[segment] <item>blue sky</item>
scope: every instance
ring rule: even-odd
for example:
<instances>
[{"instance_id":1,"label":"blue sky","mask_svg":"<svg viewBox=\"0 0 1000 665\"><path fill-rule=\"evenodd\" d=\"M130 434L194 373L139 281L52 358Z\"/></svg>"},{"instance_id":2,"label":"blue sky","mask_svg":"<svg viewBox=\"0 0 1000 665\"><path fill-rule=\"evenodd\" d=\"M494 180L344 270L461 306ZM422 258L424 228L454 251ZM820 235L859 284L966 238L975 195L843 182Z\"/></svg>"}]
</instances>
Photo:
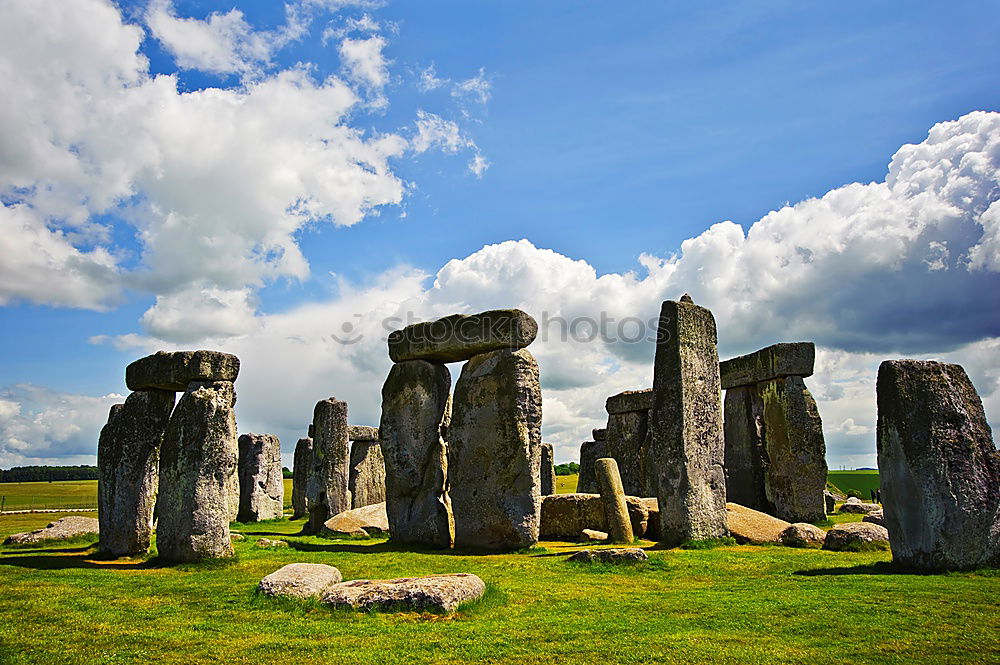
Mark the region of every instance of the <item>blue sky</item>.
<instances>
[{"instance_id":1,"label":"blue sky","mask_svg":"<svg viewBox=\"0 0 1000 665\"><path fill-rule=\"evenodd\" d=\"M0 42L0 69L12 91L0 116L0 189L5 229L23 232L0 248L0 409L0 465L91 458L108 404L124 393L123 368L128 361L158 348L210 347L238 351L245 362L238 415L241 427L278 432L288 454L315 401L330 394L348 399L358 421L377 422L378 390L388 364L373 313L412 311L421 317L509 304L569 316L611 309L618 315L653 316L660 300L690 291L717 313L723 357L785 339L815 339L821 347L819 372L811 382L824 416L832 466L873 466L874 369L885 356L937 357L964 363L997 419L997 236L990 207L997 199L997 118L968 114L1000 108L1000 54L994 35L1000 8L977 3L724 3L707 8L690 3L362 3L297 0L293 3L0 1L9 31ZM546 434L565 461L602 417L604 396L649 383L649 346L552 344L538 348L546 397ZM747 232L764 218L778 245L806 258L793 274L782 250L742 243L728 219ZM374 326L363 345L334 349L325 335L346 320ZM905 186L885 183L893 155ZM963 119L942 129L948 140L927 139L932 127ZM831 203L795 204L836 191ZM971 177L959 165L965 155L978 165ZM308 212L287 214L306 200Z\"/></svg>"}]
</instances>

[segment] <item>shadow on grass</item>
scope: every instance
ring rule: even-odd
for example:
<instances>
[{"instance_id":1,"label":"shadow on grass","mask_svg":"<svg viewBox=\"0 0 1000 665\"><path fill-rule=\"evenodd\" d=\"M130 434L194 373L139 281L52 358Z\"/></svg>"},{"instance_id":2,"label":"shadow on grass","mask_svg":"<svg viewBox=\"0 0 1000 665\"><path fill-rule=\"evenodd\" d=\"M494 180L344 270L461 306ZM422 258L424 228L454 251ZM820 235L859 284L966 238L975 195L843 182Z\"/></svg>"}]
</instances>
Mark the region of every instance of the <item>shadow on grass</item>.
<instances>
[{"instance_id":1,"label":"shadow on grass","mask_svg":"<svg viewBox=\"0 0 1000 665\"><path fill-rule=\"evenodd\" d=\"M884 561L868 564L835 568L821 568L795 571L793 575L806 576L832 576L855 575L928 575L941 574L930 571L910 568Z\"/></svg>"},{"instance_id":2,"label":"shadow on grass","mask_svg":"<svg viewBox=\"0 0 1000 665\"><path fill-rule=\"evenodd\" d=\"M96 552L82 554L91 548L73 548L71 549L55 549L31 551L9 551L0 553L0 566L11 566L39 570L83 569L100 570L144 570L175 569L183 571L200 571L227 568L240 562L238 555L221 559L207 559L195 562L179 562L162 559L158 557L122 559Z\"/></svg>"}]
</instances>

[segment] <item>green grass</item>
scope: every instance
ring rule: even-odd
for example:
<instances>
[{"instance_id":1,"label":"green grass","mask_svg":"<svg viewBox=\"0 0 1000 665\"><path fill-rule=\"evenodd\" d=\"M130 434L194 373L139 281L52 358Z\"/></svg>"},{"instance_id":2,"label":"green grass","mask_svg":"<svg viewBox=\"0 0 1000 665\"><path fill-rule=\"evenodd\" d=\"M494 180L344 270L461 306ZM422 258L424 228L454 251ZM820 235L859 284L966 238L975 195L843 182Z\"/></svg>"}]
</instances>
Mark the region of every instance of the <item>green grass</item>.
<instances>
[{"instance_id":1,"label":"green grass","mask_svg":"<svg viewBox=\"0 0 1000 665\"><path fill-rule=\"evenodd\" d=\"M863 496L863 500L867 501L870 500L870 490L880 488L879 471L828 471L828 481L838 488L841 492L846 494L848 490L854 489L859 491Z\"/></svg>"},{"instance_id":2,"label":"green grass","mask_svg":"<svg viewBox=\"0 0 1000 665\"><path fill-rule=\"evenodd\" d=\"M556 488L555 490L557 494L566 493L572 493L576 491L578 479L578 475L574 474L575 475L556 476Z\"/></svg>"},{"instance_id":3,"label":"green grass","mask_svg":"<svg viewBox=\"0 0 1000 665\"><path fill-rule=\"evenodd\" d=\"M154 560L102 561L85 545L0 550L0 663L240 663L285 662L300 665L340 663L559 663L563 665L602 663L979 663L1000 661L999 571L938 575L910 575L894 569L886 552L842 553L774 547L726 546L708 550L650 549L650 562L622 568L573 565L564 558L580 544L543 542L545 553L489 555L397 549L381 539L337 542L295 535L303 522L275 521L260 525L237 525L248 539L235 543L238 558L223 565L163 565ZM454 615L333 612L317 604L268 599L255 593L256 584L265 575L291 561L335 564L347 579L395 577L453 572L475 572L490 586L489 596ZM60 515L0 516L0 535L36 528ZM292 548L260 549L252 541L261 536L288 539Z\"/></svg>"}]
</instances>

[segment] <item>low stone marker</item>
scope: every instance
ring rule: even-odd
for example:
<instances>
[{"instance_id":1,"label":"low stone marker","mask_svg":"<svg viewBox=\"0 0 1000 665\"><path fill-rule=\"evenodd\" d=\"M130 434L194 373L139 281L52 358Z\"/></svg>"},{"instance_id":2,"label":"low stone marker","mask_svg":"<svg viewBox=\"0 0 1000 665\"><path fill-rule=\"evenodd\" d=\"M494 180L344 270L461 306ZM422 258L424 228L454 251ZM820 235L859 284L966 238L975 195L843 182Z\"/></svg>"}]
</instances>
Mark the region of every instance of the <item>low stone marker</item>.
<instances>
[{"instance_id":1,"label":"low stone marker","mask_svg":"<svg viewBox=\"0 0 1000 665\"><path fill-rule=\"evenodd\" d=\"M326 590L321 599L322 603L335 607L347 607L359 610L381 609L401 611L422 611L453 612L463 603L479 599L485 592L485 584L477 575L463 573L385 580L354 580L333 585Z\"/></svg>"},{"instance_id":2,"label":"low stone marker","mask_svg":"<svg viewBox=\"0 0 1000 665\"><path fill-rule=\"evenodd\" d=\"M351 508L351 498L349 488L349 473L350 447L348 435L348 404L332 397L316 403L313 418L314 432L310 471L307 489L307 505L309 518L303 532L311 534L319 533L323 524L332 517Z\"/></svg>"},{"instance_id":3,"label":"low stone marker","mask_svg":"<svg viewBox=\"0 0 1000 665\"><path fill-rule=\"evenodd\" d=\"M238 440L238 472L240 487L240 498L237 522L253 522L281 518L283 513L284 489L280 442L277 436L270 434L242 434Z\"/></svg>"},{"instance_id":4,"label":"low stone marker","mask_svg":"<svg viewBox=\"0 0 1000 665\"><path fill-rule=\"evenodd\" d=\"M44 528L29 532L9 535L4 541L4 545L14 545L31 544L54 540L64 540L80 536L91 535L97 536L99 532L99 520L95 518L72 516L68 516L50 523Z\"/></svg>"},{"instance_id":5,"label":"low stone marker","mask_svg":"<svg viewBox=\"0 0 1000 665\"><path fill-rule=\"evenodd\" d=\"M540 478L540 494L543 496L554 494L556 486L556 477L554 465L554 452L552 444L542 442L541 447Z\"/></svg>"},{"instance_id":6,"label":"low stone marker","mask_svg":"<svg viewBox=\"0 0 1000 665\"><path fill-rule=\"evenodd\" d=\"M260 538L254 543L257 547L270 549L271 548L288 548L289 546L288 541L264 538Z\"/></svg>"},{"instance_id":7,"label":"low stone marker","mask_svg":"<svg viewBox=\"0 0 1000 665\"><path fill-rule=\"evenodd\" d=\"M822 549L834 551L861 551L869 549L889 550L889 534L885 527L865 522L855 522L853 523L843 523L836 525L828 531Z\"/></svg>"},{"instance_id":8,"label":"low stone marker","mask_svg":"<svg viewBox=\"0 0 1000 665\"><path fill-rule=\"evenodd\" d=\"M1000 458L979 396L962 366L930 361L898 360L882 362L877 378L877 449L885 522L891 542L894 562L926 570L945 570L1000 566Z\"/></svg>"},{"instance_id":9,"label":"low stone marker","mask_svg":"<svg viewBox=\"0 0 1000 665\"><path fill-rule=\"evenodd\" d=\"M808 523L796 523L790 525L780 533L780 540L782 544L789 547L808 548L821 548L826 539L826 531L821 528Z\"/></svg>"},{"instance_id":10,"label":"low stone marker","mask_svg":"<svg viewBox=\"0 0 1000 665\"><path fill-rule=\"evenodd\" d=\"M434 321L414 324L390 334L388 339L389 357L396 363L412 360L424 360L441 363L467 361L476 355L499 350L514 350L526 347L536 338L538 328L536 321L529 315L518 309L488 311L471 315L456 314Z\"/></svg>"},{"instance_id":11,"label":"low stone marker","mask_svg":"<svg viewBox=\"0 0 1000 665\"><path fill-rule=\"evenodd\" d=\"M279 596L299 599L318 598L332 586L342 581L341 572L335 567L323 564L307 563L293 563L284 566L263 578L257 588L262 594L270 596Z\"/></svg>"},{"instance_id":12,"label":"low stone marker","mask_svg":"<svg viewBox=\"0 0 1000 665\"><path fill-rule=\"evenodd\" d=\"M312 464L312 455L313 439L305 436L297 441L293 460L292 519L300 519L307 516L307 492L308 480Z\"/></svg>"},{"instance_id":13,"label":"low stone marker","mask_svg":"<svg viewBox=\"0 0 1000 665\"><path fill-rule=\"evenodd\" d=\"M596 461L596 471L607 524L610 542L619 543L631 543L634 539L633 533L617 464L613 458L601 458Z\"/></svg>"},{"instance_id":14,"label":"low stone marker","mask_svg":"<svg viewBox=\"0 0 1000 665\"><path fill-rule=\"evenodd\" d=\"M616 549L584 550L577 552L570 556L567 560L574 562L592 563L595 562L615 564L625 564L636 563L648 560L648 556L646 552L639 548L618 548Z\"/></svg>"},{"instance_id":15,"label":"low stone marker","mask_svg":"<svg viewBox=\"0 0 1000 665\"><path fill-rule=\"evenodd\" d=\"M578 493L597 493L598 489L595 468L595 463L598 458L607 457L606 441L602 440L581 443L577 490Z\"/></svg>"}]
</instances>

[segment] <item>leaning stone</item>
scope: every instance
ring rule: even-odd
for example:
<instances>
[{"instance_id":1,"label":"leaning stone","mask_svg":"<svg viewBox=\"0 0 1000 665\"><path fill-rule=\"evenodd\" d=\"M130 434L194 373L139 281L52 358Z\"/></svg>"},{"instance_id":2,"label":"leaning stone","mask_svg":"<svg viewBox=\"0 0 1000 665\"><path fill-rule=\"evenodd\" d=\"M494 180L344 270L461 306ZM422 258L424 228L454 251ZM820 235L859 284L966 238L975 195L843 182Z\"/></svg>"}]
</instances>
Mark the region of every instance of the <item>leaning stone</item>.
<instances>
[{"instance_id":1,"label":"leaning stone","mask_svg":"<svg viewBox=\"0 0 1000 665\"><path fill-rule=\"evenodd\" d=\"M783 545L791 547L806 548L821 548L826 538L826 531L809 523L796 523L790 525L780 533L780 540Z\"/></svg>"},{"instance_id":2,"label":"leaning stone","mask_svg":"<svg viewBox=\"0 0 1000 665\"><path fill-rule=\"evenodd\" d=\"M727 518L728 527L731 535L741 544L750 543L776 543L780 541L781 534L790 524L786 521L779 519L767 514L731 502L726 504Z\"/></svg>"},{"instance_id":3,"label":"leaning stone","mask_svg":"<svg viewBox=\"0 0 1000 665\"><path fill-rule=\"evenodd\" d=\"M158 483L159 461L163 436L175 401L175 394L169 391L144 390L131 393L123 404L112 407L108 422L101 431L98 446L98 517L102 533L99 549L102 553L117 556L146 554L150 546Z\"/></svg>"},{"instance_id":4,"label":"leaning stone","mask_svg":"<svg viewBox=\"0 0 1000 665\"><path fill-rule=\"evenodd\" d=\"M95 518L72 516L68 516L50 523L45 528L25 533L12 534L4 540L4 545L29 544L53 540L64 540L89 535L99 535L99 520Z\"/></svg>"},{"instance_id":5,"label":"leaning stone","mask_svg":"<svg viewBox=\"0 0 1000 665\"><path fill-rule=\"evenodd\" d=\"M312 461L307 488L307 504L309 518L303 533L318 534L324 522L334 516L351 508L349 485L350 446L348 436L348 404L332 397L316 403L313 420L315 437L313 441Z\"/></svg>"},{"instance_id":6,"label":"leaning stone","mask_svg":"<svg viewBox=\"0 0 1000 665\"><path fill-rule=\"evenodd\" d=\"M879 504L865 503L855 497L849 497L846 502L841 505L839 513L844 514L870 514L880 512L883 510Z\"/></svg>"},{"instance_id":7,"label":"leaning stone","mask_svg":"<svg viewBox=\"0 0 1000 665\"><path fill-rule=\"evenodd\" d=\"M182 561L227 557L233 554L229 530L231 498L230 478L235 477L237 460L237 434L234 407L236 397L232 382L193 383L179 400L168 423L161 450L159 492L157 503L157 547L159 556L167 560Z\"/></svg>"},{"instance_id":8,"label":"leaning stone","mask_svg":"<svg viewBox=\"0 0 1000 665\"><path fill-rule=\"evenodd\" d=\"M648 556L646 552L639 548L617 548L617 549L583 550L575 553L567 559L569 561L590 563L594 562L616 564L623 564L636 563L648 560Z\"/></svg>"},{"instance_id":9,"label":"leaning stone","mask_svg":"<svg viewBox=\"0 0 1000 665\"><path fill-rule=\"evenodd\" d=\"M878 420L877 427L878 462L885 519L892 544L893 560L901 564L928 570L942 570L1000 566L1000 458L979 396L961 365L898 359L881 363L877 383Z\"/></svg>"},{"instance_id":10,"label":"leaning stone","mask_svg":"<svg viewBox=\"0 0 1000 665\"><path fill-rule=\"evenodd\" d=\"M348 437L350 441L379 441L379 431L377 427L357 425L349 425L348 430Z\"/></svg>"},{"instance_id":11,"label":"leaning stone","mask_svg":"<svg viewBox=\"0 0 1000 665\"><path fill-rule=\"evenodd\" d=\"M353 508L357 509L366 506L385 502L385 464L380 443L376 440L353 440L350 453L349 478L349 489Z\"/></svg>"},{"instance_id":12,"label":"leaning stone","mask_svg":"<svg viewBox=\"0 0 1000 665\"><path fill-rule=\"evenodd\" d=\"M189 383L196 382L235 381L239 373L240 362L237 356L216 351L198 350L199 351L159 352L135 361L126 367L126 384L129 389L135 391L139 390L156 389L177 392L185 391Z\"/></svg>"},{"instance_id":13,"label":"leaning stone","mask_svg":"<svg viewBox=\"0 0 1000 665\"><path fill-rule=\"evenodd\" d=\"M262 548L286 548L290 546L286 541L264 538L260 538L255 543L256 546Z\"/></svg>"},{"instance_id":14,"label":"leaning stone","mask_svg":"<svg viewBox=\"0 0 1000 665\"><path fill-rule=\"evenodd\" d=\"M727 501L763 512L774 513L774 506L767 498L766 485L767 456L764 437L763 401L755 387L734 387L726 391L724 401L724 426L726 491Z\"/></svg>"},{"instance_id":15,"label":"leaning stone","mask_svg":"<svg viewBox=\"0 0 1000 665\"><path fill-rule=\"evenodd\" d=\"M813 342L799 342L795 343L780 343L764 348L752 353L720 362L720 377L722 389L726 390L737 387L753 385L761 382L790 376L805 377L811 376L814 370L815 346Z\"/></svg>"},{"instance_id":16,"label":"leaning stone","mask_svg":"<svg viewBox=\"0 0 1000 665\"><path fill-rule=\"evenodd\" d=\"M335 584L341 582L342 576L339 570L335 567L323 564L307 563L294 563L286 565L263 578L257 588L262 594L270 596L279 596L300 599L317 598Z\"/></svg>"},{"instance_id":17,"label":"leaning stone","mask_svg":"<svg viewBox=\"0 0 1000 665\"><path fill-rule=\"evenodd\" d=\"M556 477L554 465L554 454L552 444L542 442L541 447L540 478L540 493L544 496L554 494L556 486Z\"/></svg>"},{"instance_id":18,"label":"leaning stone","mask_svg":"<svg viewBox=\"0 0 1000 665\"><path fill-rule=\"evenodd\" d=\"M886 528L875 524L863 522L837 524L827 532L823 547L824 550L839 551L889 550L889 533Z\"/></svg>"},{"instance_id":19,"label":"leaning stone","mask_svg":"<svg viewBox=\"0 0 1000 665\"><path fill-rule=\"evenodd\" d=\"M382 388L382 406L380 428L380 439L386 474L386 505L391 541L400 544L420 544L443 548L451 547L453 533L450 499L447 494L447 462L442 430L450 419L450 373L445 365L416 360L394 364Z\"/></svg>"},{"instance_id":20,"label":"leaning stone","mask_svg":"<svg viewBox=\"0 0 1000 665\"><path fill-rule=\"evenodd\" d=\"M602 440L596 440L582 443L580 453L580 461L578 475L577 492L582 493L597 493L598 490L594 464L598 458L607 457L606 441Z\"/></svg>"},{"instance_id":21,"label":"leaning stone","mask_svg":"<svg viewBox=\"0 0 1000 665\"><path fill-rule=\"evenodd\" d=\"M292 504L293 512L292 519L301 519L307 515L307 486L312 464L312 458L313 438L306 437L298 440L296 444L293 463Z\"/></svg>"},{"instance_id":22,"label":"leaning stone","mask_svg":"<svg viewBox=\"0 0 1000 665\"><path fill-rule=\"evenodd\" d=\"M596 461L596 470L610 541L617 543L631 543L634 539L625 499L625 495L615 460L610 458L602 458Z\"/></svg>"},{"instance_id":23,"label":"leaning stone","mask_svg":"<svg viewBox=\"0 0 1000 665\"><path fill-rule=\"evenodd\" d=\"M529 315L519 309L493 310L471 315L456 314L435 321L414 324L390 334L388 338L389 357L396 363L412 360L424 360L443 363L468 361L477 355L499 350L516 350L527 346L536 338L538 327L536 321Z\"/></svg>"},{"instance_id":24,"label":"leaning stone","mask_svg":"<svg viewBox=\"0 0 1000 665\"><path fill-rule=\"evenodd\" d=\"M282 518L283 514L284 488L280 443L277 436L270 434L244 434L238 438L238 470L240 489L239 512L236 520L243 523Z\"/></svg>"},{"instance_id":25,"label":"leaning stone","mask_svg":"<svg viewBox=\"0 0 1000 665\"><path fill-rule=\"evenodd\" d=\"M458 573L386 580L354 580L333 585L323 594L321 602L331 606L363 610L380 609L400 611L423 611L454 612L460 604L478 599L485 593L485 584L477 575Z\"/></svg>"},{"instance_id":26,"label":"leaning stone","mask_svg":"<svg viewBox=\"0 0 1000 665\"><path fill-rule=\"evenodd\" d=\"M533 546L539 538L541 427L542 399L537 362L528 350L496 350L476 356L464 364L454 392L454 407L448 443L448 473L455 528L455 546L482 549L518 549Z\"/></svg>"},{"instance_id":27,"label":"leaning stone","mask_svg":"<svg viewBox=\"0 0 1000 665\"><path fill-rule=\"evenodd\" d=\"M641 411L626 411L609 415L605 448L607 457L612 458L617 462L622 483L625 493L632 496L647 496L655 493L655 488L651 487L651 469L647 469L649 434L648 410Z\"/></svg>"},{"instance_id":28,"label":"leaning stone","mask_svg":"<svg viewBox=\"0 0 1000 665\"><path fill-rule=\"evenodd\" d=\"M585 542L589 541L602 542L609 540L609 534L605 532L591 529L583 529L580 534L580 540Z\"/></svg>"},{"instance_id":29,"label":"leaning stone","mask_svg":"<svg viewBox=\"0 0 1000 665\"><path fill-rule=\"evenodd\" d=\"M653 393L652 389L641 389L643 390L625 391L607 398L606 403L606 409L609 414L614 414L634 412L645 412L652 408L653 397Z\"/></svg>"},{"instance_id":30,"label":"leaning stone","mask_svg":"<svg viewBox=\"0 0 1000 665\"><path fill-rule=\"evenodd\" d=\"M364 529L365 535L384 534L389 534L389 525L385 503L378 503L343 512L329 519L324 525L320 535L333 536L355 535L359 529Z\"/></svg>"},{"instance_id":31,"label":"leaning stone","mask_svg":"<svg viewBox=\"0 0 1000 665\"><path fill-rule=\"evenodd\" d=\"M654 398L651 412L652 448L650 459L655 467L660 513L661 541L669 545L678 545L688 540L702 540L727 536L725 501L724 449L715 320L711 312L692 303L664 301L661 310L654 366Z\"/></svg>"}]
</instances>

